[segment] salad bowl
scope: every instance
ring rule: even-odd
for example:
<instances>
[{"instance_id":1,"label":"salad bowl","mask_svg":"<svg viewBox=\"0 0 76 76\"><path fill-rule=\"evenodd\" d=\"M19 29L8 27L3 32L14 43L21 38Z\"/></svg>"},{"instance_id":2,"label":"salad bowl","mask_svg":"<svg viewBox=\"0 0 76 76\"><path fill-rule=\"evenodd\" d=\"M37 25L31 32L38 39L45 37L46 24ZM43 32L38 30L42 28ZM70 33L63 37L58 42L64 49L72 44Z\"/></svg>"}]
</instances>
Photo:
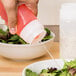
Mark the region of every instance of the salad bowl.
<instances>
[{"instance_id":1,"label":"salad bowl","mask_svg":"<svg viewBox=\"0 0 76 76\"><path fill-rule=\"evenodd\" d=\"M64 59L66 60L58 59L54 59L56 60L53 59L51 60L47 60L36 62L27 66L23 69L22 76L74 76L72 75L70 75L74 73L75 75L73 75L76 76L76 65L76 60L72 59ZM40 75L40 74L41 74L42 75Z\"/></svg>"},{"instance_id":2,"label":"salad bowl","mask_svg":"<svg viewBox=\"0 0 76 76\"><path fill-rule=\"evenodd\" d=\"M23 40L21 40L21 38L17 39L17 40L15 40L18 36L16 35L11 37L9 40L14 40L14 41L7 43L8 41L7 39L5 41L3 39L2 42L0 42L0 55L7 58L9 58L14 60L30 60L31 59L37 58L40 57L46 54L46 49L44 47L46 47L49 50L51 47L55 37L55 34L53 32L51 32L50 36L52 36L52 38L49 39L50 40L44 41L44 42L40 42L35 44L11 44L11 43L16 43L16 41L18 41L20 39L22 43L23 42L24 43L24 41ZM2 32L2 30L0 30ZM2 35L2 33L0 33ZM4 32L3 32L4 35ZM4 43L4 42L6 42ZM8 38L9 38L9 37ZM0 40L1 40L1 39Z\"/></svg>"}]
</instances>

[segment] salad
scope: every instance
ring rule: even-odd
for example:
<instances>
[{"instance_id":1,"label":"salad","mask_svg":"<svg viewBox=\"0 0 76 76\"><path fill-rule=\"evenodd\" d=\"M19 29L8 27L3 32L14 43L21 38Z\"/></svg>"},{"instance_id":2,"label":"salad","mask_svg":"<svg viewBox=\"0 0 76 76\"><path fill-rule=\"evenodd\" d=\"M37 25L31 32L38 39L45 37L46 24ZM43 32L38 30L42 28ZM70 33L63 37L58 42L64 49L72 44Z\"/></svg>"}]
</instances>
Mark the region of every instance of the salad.
<instances>
[{"instance_id":1,"label":"salad","mask_svg":"<svg viewBox=\"0 0 76 76\"><path fill-rule=\"evenodd\" d=\"M0 42L4 43L13 44L29 44L27 43L21 38L16 34L14 35L10 34L8 28L7 31L2 31L4 30L0 29ZM41 40L41 42L51 39L52 37L50 30L47 28L45 28L46 32L47 32L45 37Z\"/></svg>"},{"instance_id":2,"label":"salad","mask_svg":"<svg viewBox=\"0 0 76 76\"><path fill-rule=\"evenodd\" d=\"M62 69L58 70L57 68L51 68L53 67L46 69L42 69L40 73L41 74L36 74L38 73L31 71L33 70L27 69L26 68L26 73L25 71L26 76L76 76L76 60L73 60L69 62L65 61L64 60L64 65Z\"/></svg>"}]
</instances>

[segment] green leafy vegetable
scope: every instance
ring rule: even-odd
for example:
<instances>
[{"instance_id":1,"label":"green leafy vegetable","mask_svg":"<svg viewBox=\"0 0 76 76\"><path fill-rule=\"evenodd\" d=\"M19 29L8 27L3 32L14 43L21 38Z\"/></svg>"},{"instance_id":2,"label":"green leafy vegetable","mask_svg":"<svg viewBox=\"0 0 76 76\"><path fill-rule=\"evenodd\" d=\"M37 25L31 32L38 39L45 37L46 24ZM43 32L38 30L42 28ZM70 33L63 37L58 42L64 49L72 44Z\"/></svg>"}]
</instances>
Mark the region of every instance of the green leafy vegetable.
<instances>
[{"instance_id":1,"label":"green leafy vegetable","mask_svg":"<svg viewBox=\"0 0 76 76\"><path fill-rule=\"evenodd\" d=\"M48 71L48 69L44 69L40 72L43 73L47 73Z\"/></svg>"},{"instance_id":2,"label":"green leafy vegetable","mask_svg":"<svg viewBox=\"0 0 76 76\"><path fill-rule=\"evenodd\" d=\"M67 62L65 60L65 63L62 69L60 70L55 69L57 68L44 69L42 69L42 72L41 70L40 74L35 73L37 72L33 72L29 69L26 69L26 73L25 71L26 76L76 76L76 60L71 60L73 61ZM34 73L34 74L33 75L33 73Z\"/></svg>"},{"instance_id":3,"label":"green leafy vegetable","mask_svg":"<svg viewBox=\"0 0 76 76\"><path fill-rule=\"evenodd\" d=\"M12 41L18 40L19 38L20 37L16 35L12 35L14 36L11 36L9 40Z\"/></svg>"},{"instance_id":4,"label":"green leafy vegetable","mask_svg":"<svg viewBox=\"0 0 76 76\"><path fill-rule=\"evenodd\" d=\"M22 44L27 44L24 40L20 38L19 40L21 43Z\"/></svg>"},{"instance_id":5,"label":"green leafy vegetable","mask_svg":"<svg viewBox=\"0 0 76 76\"><path fill-rule=\"evenodd\" d=\"M0 38L0 42L5 43L6 43L6 41L1 39Z\"/></svg>"},{"instance_id":6,"label":"green leafy vegetable","mask_svg":"<svg viewBox=\"0 0 76 76\"><path fill-rule=\"evenodd\" d=\"M26 69L26 74L25 72L26 76L37 76L39 75L35 72L33 72L29 69Z\"/></svg>"},{"instance_id":7,"label":"green leafy vegetable","mask_svg":"<svg viewBox=\"0 0 76 76\"><path fill-rule=\"evenodd\" d=\"M0 30L0 40L6 40L8 32L7 30L6 32L1 29Z\"/></svg>"},{"instance_id":8,"label":"green leafy vegetable","mask_svg":"<svg viewBox=\"0 0 76 76\"><path fill-rule=\"evenodd\" d=\"M71 62L66 62L65 60L65 64L63 68L66 69L67 67L71 67L76 68L76 59L74 60L69 61Z\"/></svg>"},{"instance_id":9,"label":"green leafy vegetable","mask_svg":"<svg viewBox=\"0 0 76 76\"><path fill-rule=\"evenodd\" d=\"M47 34L47 36L51 34L50 30L47 28L45 28L45 29L47 33L46 36Z\"/></svg>"},{"instance_id":10,"label":"green leafy vegetable","mask_svg":"<svg viewBox=\"0 0 76 76\"><path fill-rule=\"evenodd\" d=\"M48 35L50 36L45 36L42 40L42 41L46 41L52 38L52 36Z\"/></svg>"},{"instance_id":11,"label":"green leafy vegetable","mask_svg":"<svg viewBox=\"0 0 76 76\"><path fill-rule=\"evenodd\" d=\"M1 29L0 30L0 42L4 43L13 44L27 44L25 41L16 34L14 35L10 34L8 28L6 32ZM45 28L46 32L47 32L46 35L42 40L42 42L48 40L52 38L51 33L49 29Z\"/></svg>"},{"instance_id":12,"label":"green leafy vegetable","mask_svg":"<svg viewBox=\"0 0 76 76\"><path fill-rule=\"evenodd\" d=\"M8 31L6 31L6 32L1 29L0 30L0 36L4 36L7 35Z\"/></svg>"},{"instance_id":13,"label":"green leafy vegetable","mask_svg":"<svg viewBox=\"0 0 76 76\"><path fill-rule=\"evenodd\" d=\"M50 30L47 28L45 28L46 32L47 32L45 36L42 40L42 42L46 41L52 38L53 36L51 34Z\"/></svg>"}]
</instances>

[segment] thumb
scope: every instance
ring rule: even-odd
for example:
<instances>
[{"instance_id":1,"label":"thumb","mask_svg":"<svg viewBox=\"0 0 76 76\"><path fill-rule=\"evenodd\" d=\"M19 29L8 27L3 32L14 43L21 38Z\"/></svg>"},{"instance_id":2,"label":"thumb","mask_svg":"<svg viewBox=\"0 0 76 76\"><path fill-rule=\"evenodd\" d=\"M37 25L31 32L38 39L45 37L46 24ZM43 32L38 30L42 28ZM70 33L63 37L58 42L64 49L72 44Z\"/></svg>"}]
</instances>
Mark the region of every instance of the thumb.
<instances>
[{"instance_id":1,"label":"thumb","mask_svg":"<svg viewBox=\"0 0 76 76\"><path fill-rule=\"evenodd\" d=\"M16 0L2 0L2 2L6 10L6 11L8 18L8 26L11 34L15 34L17 29L16 27L17 23L17 13Z\"/></svg>"}]
</instances>

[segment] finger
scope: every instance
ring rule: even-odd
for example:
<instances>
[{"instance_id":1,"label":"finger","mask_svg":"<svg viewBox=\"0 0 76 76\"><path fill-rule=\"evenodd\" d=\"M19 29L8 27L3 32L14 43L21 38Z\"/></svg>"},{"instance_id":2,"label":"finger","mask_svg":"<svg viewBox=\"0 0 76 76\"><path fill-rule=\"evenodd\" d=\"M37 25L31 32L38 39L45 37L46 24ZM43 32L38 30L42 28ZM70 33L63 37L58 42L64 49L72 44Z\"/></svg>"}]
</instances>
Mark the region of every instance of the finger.
<instances>
[{"instance_id":1,"label":"finger","mask_svg":"<svg viewBox=\"0 0 76 76\"><path fill-rule=\"evenodd\" d=\"M36 0L37 5L39 2L39 0Z\"/></svg>"},{"instance_id":2,"label":"finger","mask_svg":"<svg viewBox=\"0 0 76 76\"><path fill-rule=\"evenodd\" d=\"M32 11L36 17L38 13L38 9L36 4L26 4L26 5L31 11L32 9Z\"/></svg>"},{"instance_id":3,"label":"finger","mask_svg":"<svg viewBox=\"0 0 76 76\"><path fill-rule=\"evenodd\" d=\"M32 10L32 11L35 15L36 16L37 16L38 10L38 4L39 0L18 0L18 3L21 4L25 3L27 7L31 10Z\"/></svg>"},{"instance_id":4,"label":"finger","mask_svg":"<svg viewBox=\"0 0 76 76\"><path fill-rule=\"evenodd\" d=\"M34 2L38 4L39 0L17 0L20 2L28 2L29 3Z\"/></svg>"},{"instance_id":5,"label":"finger","mask_svg":"<svg viewBox=\"0 0 76 76\"><path fill-rule=\"evenodd\" d=\"M17 29L16 30L17 20L17 13L16 0L2 0L2 2L6 10L6 11L8 18L8 23L9 29L11 34L15 34Z\"/></svg>"}]
</instances>

